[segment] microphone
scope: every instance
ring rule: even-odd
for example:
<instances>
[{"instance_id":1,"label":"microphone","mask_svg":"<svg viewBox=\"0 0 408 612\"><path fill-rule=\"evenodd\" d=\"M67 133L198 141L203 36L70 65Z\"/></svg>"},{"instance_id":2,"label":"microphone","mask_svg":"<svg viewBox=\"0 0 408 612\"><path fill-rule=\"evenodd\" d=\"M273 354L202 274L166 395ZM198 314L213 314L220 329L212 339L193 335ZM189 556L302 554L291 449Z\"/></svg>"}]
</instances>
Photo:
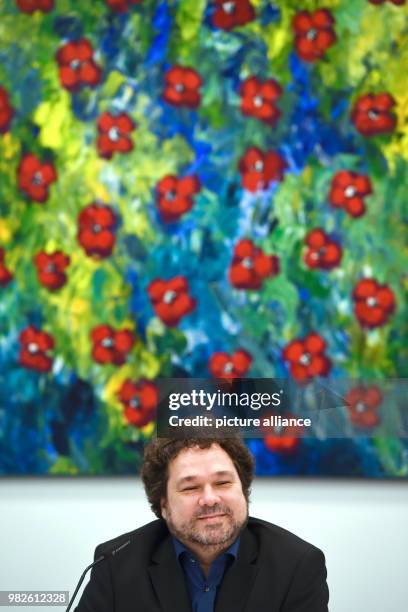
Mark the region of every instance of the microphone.
<instances>
[{"instance_id":1,"label":"microphone","mask_svg":"<svg viewBox=\"0 0 408 612\"><path fill-rule=\"evenodd\" d=\"M72 606L76 596L81 586L88 571L96 565L109 557L114 556L123 549L130 544L131 540L129 539L123 543L118 547L105 553L104 553L88 566L85 569L82 574L75 590L71 599L70 600L68 605L65 612L69 612Z\"/></svg>"}]
</instances>

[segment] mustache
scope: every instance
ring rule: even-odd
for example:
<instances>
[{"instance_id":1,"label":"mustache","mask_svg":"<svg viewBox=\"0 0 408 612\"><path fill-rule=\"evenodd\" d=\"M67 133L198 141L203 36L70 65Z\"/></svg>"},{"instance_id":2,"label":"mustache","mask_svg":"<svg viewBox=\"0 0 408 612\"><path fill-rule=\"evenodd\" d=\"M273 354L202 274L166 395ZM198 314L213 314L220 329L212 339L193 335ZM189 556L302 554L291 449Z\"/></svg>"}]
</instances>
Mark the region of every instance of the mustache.
<instances>
[{"instance_id":1,"label":"mustache","mask_svg":"<svg viewBox=\"0 0 408 612\"><path fill-rule=\"evenodd\" d=\"M207 509L203 509L193 517L196 519L208 516L208 515L219 514L224 514L231 515L231 511L229 507L228 506L218 505L214 505L216 506L205 508Z\"/></svg>"}]
</instances>

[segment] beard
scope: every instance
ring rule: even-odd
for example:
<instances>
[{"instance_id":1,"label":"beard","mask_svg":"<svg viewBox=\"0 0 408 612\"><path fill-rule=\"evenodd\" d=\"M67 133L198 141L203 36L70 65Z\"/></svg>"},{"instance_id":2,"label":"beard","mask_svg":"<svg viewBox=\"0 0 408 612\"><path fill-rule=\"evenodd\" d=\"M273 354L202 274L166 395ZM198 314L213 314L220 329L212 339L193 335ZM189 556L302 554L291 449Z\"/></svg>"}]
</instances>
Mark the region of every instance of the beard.
<instances>
[{"instance_id":1,"label":"beard","mask_svg":"<svg viewBox=\"0 0 408 612\"><path fill-rule=\"evenodd\" d=\"M186 544L194 544L202 546L218 548L222 547L226 547L235 540L239 533L246 525L248 518L248 507L244 519L240 521L234 518L232 511L226 506L218 504L213 507L201 510L189 520L175 525L170 509L168 507L166 521L170 532L182 542ZM219 513L225 514L215 522L208 524L201 522L200 518L210 515Z\"/></svg>"}]
</instances>

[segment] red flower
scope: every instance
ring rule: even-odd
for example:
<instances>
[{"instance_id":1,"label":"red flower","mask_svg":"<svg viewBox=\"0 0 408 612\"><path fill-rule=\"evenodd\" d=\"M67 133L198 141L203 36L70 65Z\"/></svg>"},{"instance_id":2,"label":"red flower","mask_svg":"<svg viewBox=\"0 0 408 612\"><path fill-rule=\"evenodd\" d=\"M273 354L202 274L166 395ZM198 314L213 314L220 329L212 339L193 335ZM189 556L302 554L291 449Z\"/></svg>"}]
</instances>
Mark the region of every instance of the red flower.
<instances>
[{"instance_id":1,"label":"red flower","mask_svg":"<svg viewBox=\"0 0 408 612\"><path fill-rule=\"evenodd\" d=\"M0 284L1 286L5 286L9 284L13 278L13 275L9 270L4 264L5 252L3 248L0 248Z\"/></svg>"},{"instance_id":2,"label":"red flower","mask_svg":"<svg viewBox=\"0 0 408 612\"><path fill-rule=\"evenodd\" d=\"M50 350L54 348L54 341L51 335L45 332L39 330L33 326L29 326L21 332L19 339L21 346L19 357L19 362L23 367L43 372L49 372L52 366L52 360L47 353Z\"/></svg>"},{"instance_id":3,"label":"red flower","mask_svg":"<svg viewBox=\"0 0 408 612\"><path fill-rule=\"evenodd\" d=\"M273 255L266 255L261 248L255 246L251 240L247 239L242 239L235 245L232 262L229 271L229 279L232 285L239 289L261 289L264 279L273 277L279 273L279 258Z\"/></svg>"},{"instance_id":4,"label":"red flower","mask_svg":"<svg viewBox=\"0 0 408 612\"><path fill-rule=\"evenodd\" d=\"M180 217L191 209L193 205L193 196L200 191L201 187L200 181L195 175L187 176L183 178L178 178L173 175L168 175L159 181L156 188L156 200L162 219L167 222L177 221Z\"/></svg>"},{"instance_id":5,"label":"red flower","mask_svg":"<svg viewBox=\"0 0 408 612\"><path fill-rule=\"evenodd\" d=\"M18 169L18 181L19 189L29 196L34 201L43 203L49 198L49 185L57 180L57 173L53 164L49 162L41 163L37 157L33 154L24 154L21 160Z\"/></svg>"},{"instance_id":6,"label":"red flower","mask_svg":"<svg viewBox=\"0 0 408 612\"><path fill-rule=\"evenodd\" d=\"M135 335L129 330L124 329L116 331L109 325L103 324L94 328L91 332L91 339L93 343L92 357L97 363L104 364L111 363L115 365L122 365L126 360L128 354L135 342Z\"/></svg>"},{"instance_id":7,"label":"red flower","mask_svg":"<svg viewBox=\"0 0 408 612\"><path fill-rule=\"evenodd\" d=\"M235 27L244 25L249 22L253 21L255 18L255 11L249 0L215 0L215 9L212 18L212 22L215 27L226 30L230 30Z\"/></svg>"},{"instance_id":8,"label":"red flower","mask_svg":"<svg viewBox=\"0 0 408 612\"><path fill-rule=\"evenodd\" d=\"M356 218L362 216L366 210L364 197L372 193L372 187L371 182L368 176L355 173L355 172L343 170L335 174L333 178L329 195L330 204L334 207L342 207L347 213Z\"/></svg>"},{"instance_id":9,"label":"red flower","mask_svg":"<svg viewBox=\"0 0 408 612\"><path fill-rule=\"evenodd\" d=\"M51 290L56 290L62 287L66 283L67 279L65 271L70 262L70 258L62 252L58 251L48 254L41 250L34 258L34 262L37 268L37 272L40 284Z\"/></svg>"},{"instance_id":10,"label":"red flower","mask_svg":"<svg viewBox=\"0 0 408 612\"><path fill-rule=\"evenodd\" d=\"M384 3L388 1L392 3L397 6L401 6L404 5L406 0L367 0L371 3L375 5L379 5Z\"/></svg>"},{"instance_id":11,"label":"red flower","mask_svg":"<svg viewBox=\"0 0 408 612\"><path fill-rule=\"evenodd\" d=\"M191 68L175 65L166 72L165 77L165 87L163 93L163 97L166 102L174 106L185 106L191 108L195 108L200 104L201 96L199 89L202 84L202 80L198 72Z\"/></svg>"},{"instance_id":12,"label":"red flower","mask_svg":"<svg viewBox=\"0 0 408 612\"><path fill-rule=\"evenodd\" d=\"M349 414L350 420L354 425L362 427L376 427L380 422L380 418L377 412L378 407L382 404L383 398L381 391L375 386L363 387L365 386L359 386L350 390L345 397L345 401Z\"/></svg>"},{"instance_id":13,"label":"red flower","mask_svg":"<svg viewBox=\"0 0 408 612\"><path fill-rule=\"evenodd\" d=\"M283 181L283 173L286 167L286 163L280 154L274 151L264 152L260 149L256 147L249 147L239 162L239 170L241 174L241 180L244 188L252 192L256 192L261 189L266 189L272 181Z\"/></svg>"},{"instance_id":14,"label":"red flower","mask_svg":"<svg viewBox=\"0 0 408 612\"><path fill-rule=\"evenodd\" d=\"M393 291L386 285L382 285L373 279L367 278L358 282L353 291L354 311L357 318L362 327L373 328L384 325L388 320L395 308L395 299Z\"/></svg>"},{"instance_id":15,"label":"red flower","mask_svg":"<svg viewBox=\"0 0 408 612\"><path fill-rule=\"evenodd\" d=\"M107 5L114 11L116 12L123 13L127 11L130 7L132 5L140 4L143 0L106 0Z\"/></svg>"},{"instance_id":16,"label":"red flower","mask_svg":"<svg viewBox=\"0 0 408 612\"><path fill-rule=\"evenodd\" d=\"M0 133L6 133L9 129L11 121L14 115L14 109L10 104L9 95L7 91L0 85Z\"/></svg>"},{"instance_id":17,"label":"red flower","mask_svg":"<svg viewBox=\"0 0 408 612\"><path fill-rule=\"evenodd\" d=\"M384 92L376 95L371 93L359 97L354 104L351 114L351 118L356 128L363 136L368 137L374 136L378 134L388 133L393 131L396 125L396 118L392 113L392 109L395 105L395 99L388 93Z\"/></svg>"},{"instance_id":18,"label":"red flower","mask_svg":"<svg viewBox=\"0 0 408 612\"><path fill-rule=\"evenodd\" d=\"M105 112L98 118L97 126L99 134L97 140L97 149L100 156L106 159L111 159L115 152L124 153L130 152L134 146L129 134L135 129L135 124L128 114L124 113L114 116L110 112Z\"/></svg>"},{"instance_id":19,"label":"red flower","mask_svg":"<svg viewBox=\"0 0 408 612\"><path fill-rule=\"evenodd\" d=\"M44 12L44 13L49 12L54 8L54 0L16 0L16 3L20 11L30 14L33 14L37 10Z\"/></svg>"},{"instance_id":20,"label":"red flower","mask_svg":"<svg viewBox=\"0 0 408 612\"><path fill-rule=\"evenodd\" d=\"M329 270L335 267L340 263L342 256L342 250L339 244L328 236L321 228L316 228L308 233L304 240L308 248L304 256L304 260L307 266L311 268L320 268L325 270Z\"/></svg>"},{"instance_id":21,"label":"red flower","mask_svg":"<svg viewBox=\"0 0 408 612\"><path fill-rule=\"evenodd\" d=\"M324 353L326 346L325 340L318 333L311 333L305 337L291 341L283 350L283 359L288 362L291 375L297 380L304 381L316 376L327 376L331 367L331 361Z\"/></svg>"},{"instance_id":22,"label":"red flower","mask_svg":"<svg viewBox=\"0 0 408 612\"><path fill-rule=\"evenodd\" d=\"M253 360L251 355L246 351L240 348L231 355L225 352L215 352L211 357L209 363L209 369L213 377L218 378L240 378L244 376L251 366Z\"/></svg>"},{"instance_id":23,"label":"red flower","mask_svg":"<svg viewBox=\"0 0 408 612\"><path fill-rule=\"evenodd\" d=\"M301 11L295 15L291 24L295 34L295 46L297 53L301 59L307 62L313 62L323 57L327 49L333 45L336 40L336 35L333 28L335 20L331 12L326 9L320 9L312 13L305 11Z\"/></svg>"},{"instance_id":24,"label":"red flower","mask_svg":"<svg viewBox=\"0 0 408 612\"><path fill-rule=\"evenodd\" d=\"M276 102L282 93L282 88L273 78L262 82L254 76L246 79L242 84L240 88L241 102L241 108L243 115L252 116L270 125L274 125L280 116L281 112L276 106Z\"/></svg>"},{"instance_id":25,"label":"red flower","mask_svg":"<svg viewBox=\"0 0 408 612\"><path fill-rule=\"evenodd\" d=\"M109 257L112 253L115 243L116 238L114 233L116 222L115 214L110 206L93 203L83 209L78 216L78 233L77 237L78 241L85 251L87 255L102 258Z\"/></svg>"},{"instance_id":26,"label":"red flower","mask_svg":"<svg viewBox=\"0 0 408 612\"><path fill-rule=\"evenodd\" d=\"M101 69L97 63L93 60L94 51L90 42L85 38L81 38L80 40L68 42L59 49L56 54L56 60L59 65L59 75L62 86L70 91L78 91L82 86L87 85L91 87L98 85L101 79Z\"/></svg>"},{"instance_id":27,"label":"red flower","mask_svg":"<svg viewBox=\"0 0 408 612\"><path fill-rule=\"evenodd\" d=\"M298 437L292 436L287 434L283 435L279 435L267 436L264 439L264 443L266 447L270 452L281 453L290 453L296 450L298 446L300 441Z\"/></svg>"},{"instance_id":28,"label":"red flower","mask_svg":"<svg viewBox=\"0 0 408 612\"><path fill-rule=\"evenodd\" d=\"M118 397L124 406L124 414L127 422L137 427L143 427L155 419L156 412L159 396L157 387L152 382L145 380L141 380L136 383L127 378L118 393Z\"/></svg>"},{"instance_id":29,"label":"red flower","mask_svg":"<svg viewBox=\"0 0 408 612\"><path fill-rule=\"evenodd\" d=\"M261 429L269 434L264 437L264 444L270 452L288 454L294 452L300 444L300 437L303 428L301 426L287 425L263 426ZM293 416L289 414L283 414L285 415L280 415L282 419L286 419L293 418ZM276 417L277 415L270 414L264 416L263 419Z\"/></svg>"},{"instance_id":30,"label":"red flower","mask_svg":"<svg viewBox=\"0 0 408 612\"><path fill-rule=\"evenodd\" d=\"M147 291L156 315L169 327L173 327L177 326L181 319L193 311L196 306L196 300L189 295L188 280L183 276L180 275L166 281L159 278L152 281L148 286Z\"/></svg>"}]
</instances>

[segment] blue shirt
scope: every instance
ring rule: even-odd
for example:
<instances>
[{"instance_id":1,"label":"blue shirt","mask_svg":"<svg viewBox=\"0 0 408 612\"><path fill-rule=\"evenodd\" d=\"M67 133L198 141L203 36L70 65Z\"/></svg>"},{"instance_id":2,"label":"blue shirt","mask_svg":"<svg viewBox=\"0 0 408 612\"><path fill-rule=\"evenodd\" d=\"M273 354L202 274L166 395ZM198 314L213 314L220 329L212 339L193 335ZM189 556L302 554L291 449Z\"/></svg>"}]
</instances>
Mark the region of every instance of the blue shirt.
<instances>
[{"instance_id":1,"label":"blue shirt","mask_svg":"<svg viewBox=\"0 0 408 612\"><path fill-rule=\"evenodd\" d=\"M184 571L191 599L192 607L192 612L214 612L214 606L218 587L220 584L227 568L233 563L237 556L240 540L239 536L235 541L227 550L214 560L211 565L207 578L204 574L199 562L189 550L176 538L172 536L175 549L178 560Z\"/></svg>"}]
</instances>

